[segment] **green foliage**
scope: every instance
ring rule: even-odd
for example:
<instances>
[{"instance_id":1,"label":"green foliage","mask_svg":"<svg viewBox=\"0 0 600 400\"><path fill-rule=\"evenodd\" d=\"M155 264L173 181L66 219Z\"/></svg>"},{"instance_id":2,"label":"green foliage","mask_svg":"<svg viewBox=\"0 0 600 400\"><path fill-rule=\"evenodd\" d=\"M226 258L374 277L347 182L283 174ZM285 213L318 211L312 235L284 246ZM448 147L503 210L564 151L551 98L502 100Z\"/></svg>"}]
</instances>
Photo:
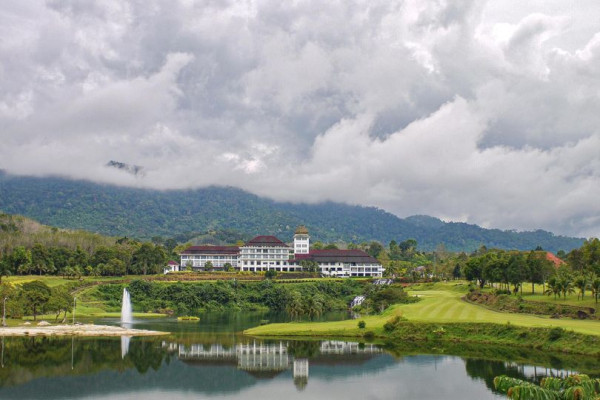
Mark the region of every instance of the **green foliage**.
<instances>
[{"instance_id":1,"label":"green foliage","mask_svg":"<svg viewBox=\"0 0 600 400\"><path fill-rule=\"evenodd\" d=\"M276 277L277 273L277 271L273 269L270 269L265 272L265 278L270 279L274 279Z\"/></svg>"},{"instance_id":2,"label":"green foliage","mask_svg":"<svg viewBox=\"0 0 600 400\"><path fill-rule=\"evenodd\" d=\"M31 312L35 321L40 311L43 311L51 296L51 290L46 283L36 280L23 284L21 293L25 308L27 311Z\"/></svg>"},{"instance_id":3,"label":"green foliage","mask_svg":"<svg viewBox=\"0 0 600 400\"><path fill-rule=\"evenodd\" d=\"M563 336L565 330L559 327L555 327L549 330L548 339L551 341L555 341L559 339Z\"/></svg>"},{"instance_id":4,"label":"green foliage","mask_svg":"<svg viewBox=\"0 0 600 400\"><path fill-rule=\"evenodd\" d=\"M341 281L326 281L282 284L269 280L254 282L226 281L183 283L164 283L135 279L128 286L134 310L153 311L168 309L174 310L178 315L193 315L203 311L232 310L249 310L269 308L274 311L286 311L293 317L307 316L317 317L328 311L345 310L352 298L362 293L363 287L359 282L349 280ZM95 293L98 299L107 303L120 306L123 287L121 284L107 284L98 286Z\"/></svg>"},{"instance_id":5,"label":"green foliage","mask_svg":"<svg viewBox=\"0 0 600 400\"><path fill-rule=\"evenodd\" d=\"M360 320L358 323L358 328L361 329L365 329L366 327L366 322L364 320Z\"/></svg>"},{"instance_id":6,"label":"green foliage","mask_svg":"<svg viewBox=\"0 0 600 400\"><path fill-rule=\"evenodd\" d=\"M566 378L547 377L543 378L539 386L529 382L505 376L497 376L494 380L494 386L498 391L507 395L509 399L530 400L593 400L598 399L600 379L592 379L586 375L580 374L578 375L571 375Z\"/></svg>"}]
</instances>

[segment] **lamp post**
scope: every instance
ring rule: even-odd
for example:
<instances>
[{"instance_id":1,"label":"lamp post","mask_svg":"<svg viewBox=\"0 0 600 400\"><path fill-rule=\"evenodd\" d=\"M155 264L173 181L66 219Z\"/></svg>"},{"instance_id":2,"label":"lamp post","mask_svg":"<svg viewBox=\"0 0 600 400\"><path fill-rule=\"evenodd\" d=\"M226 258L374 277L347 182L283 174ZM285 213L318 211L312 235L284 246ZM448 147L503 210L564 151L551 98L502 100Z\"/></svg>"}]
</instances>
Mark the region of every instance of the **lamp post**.
<instances>
[{"instance_id":1,"label":"lamp post","mask_svg":"<svg viewBox=\"0 0 600 400\"><path fill-rule=\"evenodd\" d=\"M75 323L75 318L76 302L76 296L74 296L74 300L73 313L73 326Z\"/></svg>"},{"instance_id":2,"label":"lamp post","mask_svg":"<svg viewBox=\"0 0 600 400\"><path fill-rule=\"evenodd\" d=\"M7 324L6 323L6 300L9 298L5 296L3 299L3 312L2 325L4 328Z\"/></svg>"}]
</instances>

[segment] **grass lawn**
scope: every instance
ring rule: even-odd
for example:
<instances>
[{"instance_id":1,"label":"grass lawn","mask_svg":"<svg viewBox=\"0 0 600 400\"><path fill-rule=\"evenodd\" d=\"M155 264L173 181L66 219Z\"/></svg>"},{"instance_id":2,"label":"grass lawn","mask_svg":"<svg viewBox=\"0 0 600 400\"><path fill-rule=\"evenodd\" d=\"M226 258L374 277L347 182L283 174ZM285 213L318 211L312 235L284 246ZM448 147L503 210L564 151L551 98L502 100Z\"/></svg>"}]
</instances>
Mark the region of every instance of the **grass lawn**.
<instances>
[{"instance_id":1,"label":"grass lawn","mask_svg":"<svg viewBox=\"0 0 600 400\"><path fill-rule=\"evenodd\" d=\"M77 282L77 279L69 279L58 276L48 276L44 275L40 276L36 275L25 275L23 276L14 276L6 277L2 280L10 283L14 285L21 285L21 284L36 280L40 280L47 284L50 287L54 287L62 285L69 283ZM83 277L84 282L105 282L118 281L128 278L126 277Z\"/></svg>"},{"instance_id":2,"label":"grass lawn","mask_svg":"<svg viewBox=\"0 0 600 400\"><path fill-rule=\"evenodd\" d=\"M563 304L581 307L599 308L600 303L596 303L594 298L590 295L592 294L586 292L585 296L582 300L577 298L577 294L567 295L567 299L559 298L555 299L553 295L549 296L538 293L534 295L523 293L523 300L542 302L553 304Z\"/></svg>"},{"instance_id":3,"label":"grass lawn","mask_svg":"<svg viewBox=\"0 0 600 400\"><path fill-rule=\"evenodd\" d=\"M458 322L509 324L527 327L559 327L580 333L600 336L600 322L565 319L552 319L533 315L497 312L460 300L464 294L463 289L453 284L436 284L427 290L409 291L413 295L423 297L419 303L393 306L382 315L361 318L366 322L366 329L358 330L356 320L318 323L297 323L271 324L249 329L245 333L252 335L306 335L310 336L327 335L335 335L346 336L357 335L366 330L377 330L382 328L384 323L394 316L399 315L413 322L451 323Z\"/></svg>"}]
</instances>

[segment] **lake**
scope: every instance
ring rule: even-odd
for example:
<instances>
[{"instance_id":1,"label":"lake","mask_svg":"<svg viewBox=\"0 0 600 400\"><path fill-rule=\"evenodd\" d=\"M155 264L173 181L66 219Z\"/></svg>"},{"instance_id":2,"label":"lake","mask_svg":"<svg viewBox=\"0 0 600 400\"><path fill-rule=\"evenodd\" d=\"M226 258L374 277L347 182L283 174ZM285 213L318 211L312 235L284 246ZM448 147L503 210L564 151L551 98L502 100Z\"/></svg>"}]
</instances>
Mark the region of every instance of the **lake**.
<instances>
[{"instance_id":1,"label":"lake","mask_svg":"<svg viewBox=\"0 0 600 400\"><path fill-rule=\"evenodd\" d=\"M253 313L204 314L200 322L178 322L174 319L144 320L133 321L132 327L170 331L172 335L155 338L1 338L0 399L189 399L208 398L231 399L337 399L494 399L505 398L492 391L492 379L499 373L537 381L544 375L563 375L579 371L594 374L598 360L545 354L523 349L495 348L436 343L399 343L392 346L364 342L333 340L296 341L288 340L262 340L243 336L239 332L264 320L273 322L288 320L286 315ZM324 316L326 320L344 318L342 313ZM118 324L118 320L104 319L95 323Z\"/></svg>"}]
</instances>

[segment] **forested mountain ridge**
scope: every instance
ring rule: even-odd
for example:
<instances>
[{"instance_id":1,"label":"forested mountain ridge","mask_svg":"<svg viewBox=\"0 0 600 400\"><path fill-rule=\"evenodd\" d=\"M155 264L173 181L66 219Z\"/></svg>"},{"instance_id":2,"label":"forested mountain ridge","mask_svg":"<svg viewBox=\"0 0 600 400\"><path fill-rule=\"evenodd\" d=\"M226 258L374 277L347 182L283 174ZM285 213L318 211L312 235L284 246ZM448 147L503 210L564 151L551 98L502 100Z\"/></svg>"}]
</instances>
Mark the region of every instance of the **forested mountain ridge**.
<instances>
[{"instance_id":1,"label":"forested mountain ridge","mask_svg":"<svg viewBox=\"0 0 600 400\"><path fill-rule=\"evenodd\" d=\"M0 210L6 213L24 215L46 224L62 228L81 229L112 236L125 236L146 239L156 236L171 237L192 232L205 232L213 230L230 230L249 235L274 234L289 242L296 226L302 224L309 228L313 240L356 242L376 240L386 244L391 240L401 241L410 238L416 239L421 249L429 251L442 242L448 250L473 250L482 245L495 248L529 250L540 246L549 251L568 250L581 246L583 239L557 236L545 231L519 232L488 229L466 223L447 223L433 217L417 216L402 219L381 209L328 202L314 205L275 202L232 187L212 187L196 189L163 191L115 186L58 178L17 177L0 172Z\"/></svg>"}]
</instances>

